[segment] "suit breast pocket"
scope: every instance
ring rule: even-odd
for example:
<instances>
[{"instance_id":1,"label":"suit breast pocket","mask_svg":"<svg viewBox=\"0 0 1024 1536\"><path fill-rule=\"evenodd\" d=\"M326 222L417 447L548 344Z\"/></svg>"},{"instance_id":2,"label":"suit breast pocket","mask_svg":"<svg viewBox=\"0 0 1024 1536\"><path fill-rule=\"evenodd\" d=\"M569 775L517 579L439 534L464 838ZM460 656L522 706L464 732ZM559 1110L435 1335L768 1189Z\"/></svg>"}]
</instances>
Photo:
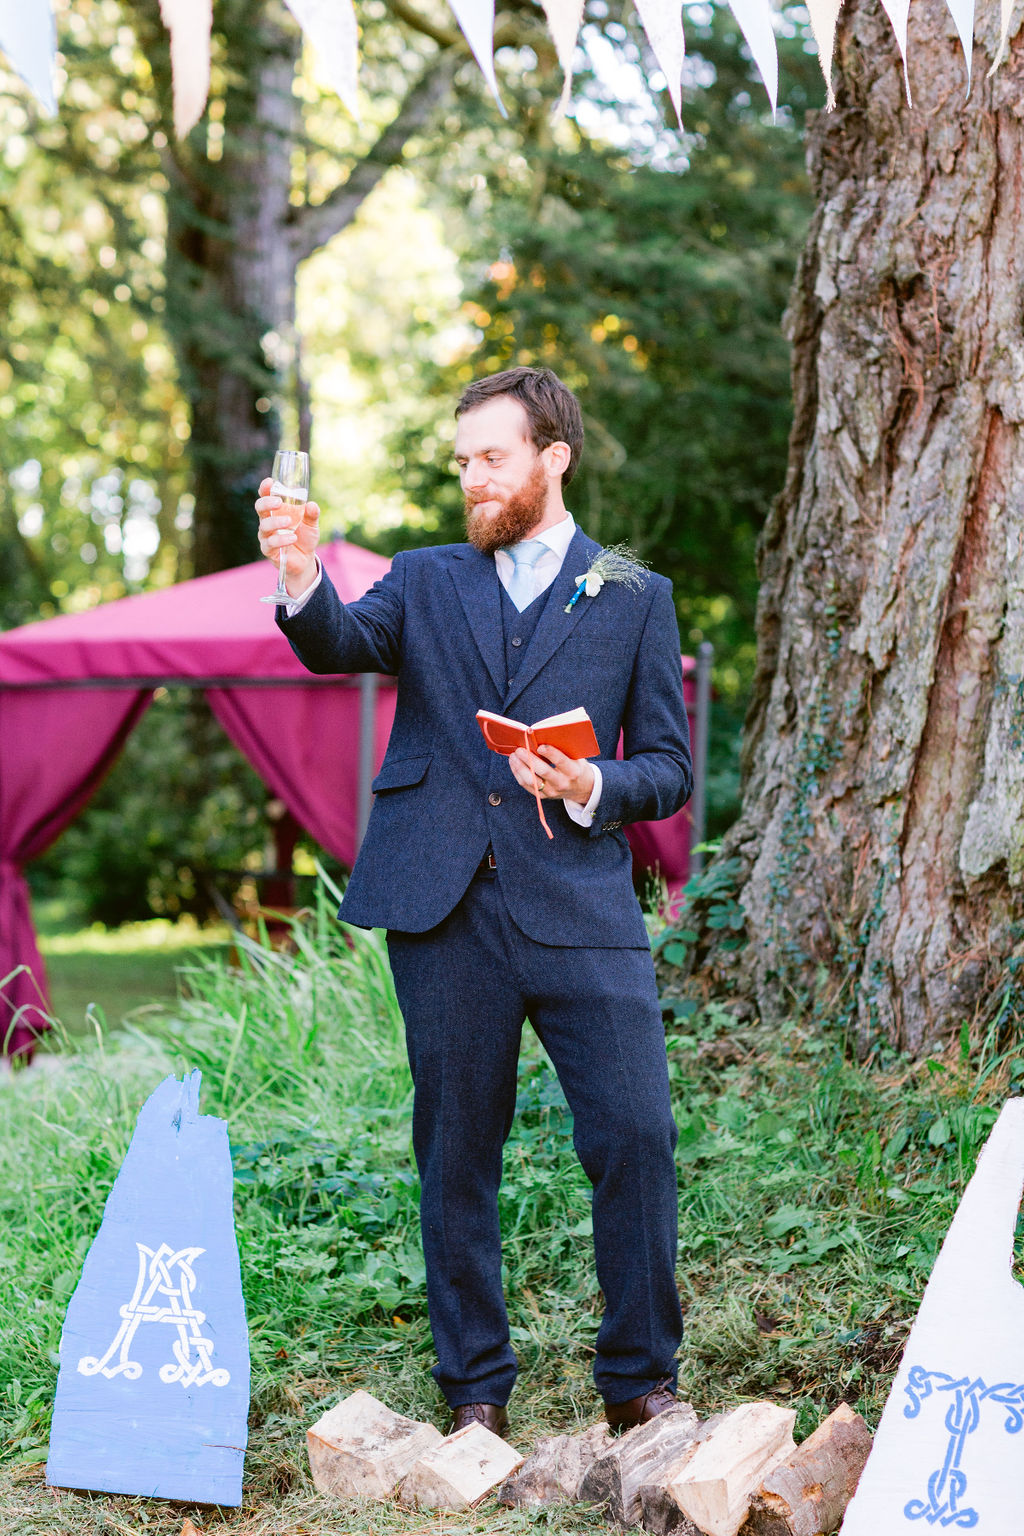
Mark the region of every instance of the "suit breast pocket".
<instances>
[{"instance_id":1,"label":"suit breast pocket","mask_svg":"<svg viewBox=\"0 0 1024 1536\"><path fill-rule=\"evenodd\" d=\"M565 645L568 656L575 661L585 662L589 658L603 662L614 659L621 663L626 654L627 644L621 637L605 633L592 634L577 631L566 638Z\"/></svg>"},{"instance_id":2,"label":"suit breast pocket","mask_svg":"<svg viewBox=\"0 0 1024 1536\"><path fill-rule=\"evenodd\" d=\"M422 782L432 759L433 753L402 758L391 761L386 760L371 785L371 789L374 794L386 791L412 787Z\"/></svg>"}]
</instances>

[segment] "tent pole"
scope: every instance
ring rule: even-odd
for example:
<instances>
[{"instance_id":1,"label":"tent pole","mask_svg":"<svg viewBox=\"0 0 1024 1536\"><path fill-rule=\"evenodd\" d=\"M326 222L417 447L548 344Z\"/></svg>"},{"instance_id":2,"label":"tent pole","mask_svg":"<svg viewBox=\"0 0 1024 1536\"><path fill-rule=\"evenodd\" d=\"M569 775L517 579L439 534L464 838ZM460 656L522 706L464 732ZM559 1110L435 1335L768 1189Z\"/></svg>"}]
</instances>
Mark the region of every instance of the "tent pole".
<instances>
[{"instance_id":1,"label":"tent pole","mask_svg":"<svg viewBox=\"0 0 1024 1536\"><path fill-rule=\"evenodd\" d=\"M696 664L695 739L693 745L694 790L691 805L691 846L689 858L688 879L703 872L704 854L696 850L705 840L707 760L711 696L711 672L714 649L710 642L702 641L698 648Z\"/></svg>"},{"instance_id":2,"label":"tent pole","mask_svg":"<svg viewBox=\"0 0 1024 1536\"><path fill-rule=\"evenodd\" d=\"M360 848L368 822L372 801L371 783L374 775L376 698L378 679L376 674L364 673L359 676L360 703L359 712L359 737L356 833L356 853Z\"/></svg>"}]
</instances>

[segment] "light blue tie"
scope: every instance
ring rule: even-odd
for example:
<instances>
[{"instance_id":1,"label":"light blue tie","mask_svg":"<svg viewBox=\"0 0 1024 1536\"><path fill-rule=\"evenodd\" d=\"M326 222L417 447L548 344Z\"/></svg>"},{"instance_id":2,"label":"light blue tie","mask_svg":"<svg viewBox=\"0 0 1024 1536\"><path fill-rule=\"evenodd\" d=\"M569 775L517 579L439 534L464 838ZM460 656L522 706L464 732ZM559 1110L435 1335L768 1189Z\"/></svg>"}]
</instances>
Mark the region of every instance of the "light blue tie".
<instances>
[{"instance_id":1,"label":"light blue tie","mask_svg":"<svg viewBox=\"0 0 1024 1536\"><path fill-rule=\"evenodd\" d=\"M526 541L507 547L506 552L514 562L514 569L506 590L517 610L521 613L536 597L534 568L540 557L548 551L548 546L544 542L535 539Z\"/></svg>"}]
</instances>

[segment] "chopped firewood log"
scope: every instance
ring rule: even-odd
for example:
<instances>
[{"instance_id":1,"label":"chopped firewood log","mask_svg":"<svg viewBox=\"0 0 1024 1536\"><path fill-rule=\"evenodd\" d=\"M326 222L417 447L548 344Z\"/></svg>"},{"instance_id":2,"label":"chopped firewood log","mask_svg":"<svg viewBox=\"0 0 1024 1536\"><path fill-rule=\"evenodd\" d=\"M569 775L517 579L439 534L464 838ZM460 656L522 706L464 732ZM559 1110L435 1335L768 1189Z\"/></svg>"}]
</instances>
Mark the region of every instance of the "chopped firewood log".
<instances>
[{"instance_id":1,"label":"chopped firewood log","mask_svg":"<svg viewBox=\"0 0 1024 1536\"><path fill-rule=\"evenodd\" d=\"M746 1404L730 1412L681 1467L671 1468L661 1482L682 1512L708 1536L736 1536L747 1516L752 1496L775 1465L791 1456L796 1447L791 1433L796 1413L764 1402Z\"/></svg>"},{"instance_id":2,"label":"chopped firewood log","mask_svg":"<svg viewBox=\"0 0 1024 1536\"><path fill-rule=\"evenodd\" d=\"M583 1476L594 1461L609 1448L612 1438L609 1426L602 1421L575 1435L561 1435L543 1438L523 1464L501 1487L498 1497L501 1503L510 1506L536 1507L576 1501Z\"/></svg>"},{"instance_id":3,"label":"chopped firewood log","mask_svg":"<svg viewBox=\"0 0 1024 1536\"><path fill-rule=\"evenodd\" d=\"M644 1530L658 1536L703 1536L698 1527L682 1513L669 1493L663 1486L647 1484L641 1490L641 1522Z\"/></svg>"},{"instance_id":4,"label":"chopped firewood log","mask_svg":"<svg viewBox=\"0 0 1024 1536\"><path fill-rule=\"evenodd\" d=\"M844 1402L798 1447L797 1451L772 1469L751 1501L750 1514L740 1536L830 1536L839 1529L845 1510L854 1493L872 1445L872 1437L865 1421Z\"/></svg>"},{"instance_id":5,"label":"chopped firewood log","mask_svg":"<svg viewBox=\"0 0 1024 1536\"><path fill-rule=\"evenodd\" d=\"M429 1449L444 1439L436 1427L397 1414L366 1392L359 1389L330 1409L307 1431L307 1445L314 1484L319 1491L346 1498L387 1499L415 1463Z\"/></svg>"},{"instance_id":6,"label":"chopped firewood log","mask_svg":"<svg viewBox=\"0 0 1024 1536\"><path fill-rule=\"evenodd\" d=\"M578 1494L580 1501L604 1504L611 1520L623 1526L637 1525L641 1517L640 1489L646 1484L658 1482L660 1474L676 1463L698 1433L700 1425L695 1411L689 1403L679 1402L677 1406L659 1415L646 1424L630 1429L609 1443L608 1449L585 1471Z\"/></svg>"},{"instance_id":7,"label":"chopped firewood log","mask_svg":"<svg viewBox=\"0 0 1024 1536\"><path fill-rule=\"evenodd\" d=\"M414 1508L462 1512L472 1509L507 1479L525 1459L501 1438L476 1422L442 1440L419 1459L406 1476L399 1491L400 1502Z\"/></svg>"}]
</instances>

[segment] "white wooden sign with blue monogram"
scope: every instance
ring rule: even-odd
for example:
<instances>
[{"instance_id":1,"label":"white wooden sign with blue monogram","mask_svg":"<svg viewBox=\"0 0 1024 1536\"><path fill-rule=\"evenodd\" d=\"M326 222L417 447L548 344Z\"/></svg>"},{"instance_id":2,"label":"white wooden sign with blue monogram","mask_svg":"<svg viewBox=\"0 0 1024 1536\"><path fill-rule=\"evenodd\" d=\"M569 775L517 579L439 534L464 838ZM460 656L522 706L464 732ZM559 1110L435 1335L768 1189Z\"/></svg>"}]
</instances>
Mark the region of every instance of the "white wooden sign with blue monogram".
<instances>
[{"instance_id":1,"label":"white wooden sign with blue monogram","mask_svg":"<svg viewBox=\"0 0 1024 1536\"><path fill-rule=\"evenodd\" d=\"M985 1146L934 1267L879 1426L872 1451L842 1526L842 1536L899 1536L915 1532L974 1530L981 1536L1020 1536L1024 1523L1024 1289L1012 1276L1013 1242L1024 1183L1024 1099L1011 1099L1005 1106Z\"/></svg>"},{"instance_id":2,"label":"white wooden sign with blue monogram","mask_svg":"<svg viewBox=\"0 0 1024 1536\"><path fill-rule=\"evenodd\" d=\"M232 1207L232 1170L226 1123L199 1113L200 1073L194 1072L181 1082L169 1076L146 1101L66 1315L46 1478L54 1485L236 1506L240 1503L249 1396L249 1352Z\"/></svg>"}]
</instances>

